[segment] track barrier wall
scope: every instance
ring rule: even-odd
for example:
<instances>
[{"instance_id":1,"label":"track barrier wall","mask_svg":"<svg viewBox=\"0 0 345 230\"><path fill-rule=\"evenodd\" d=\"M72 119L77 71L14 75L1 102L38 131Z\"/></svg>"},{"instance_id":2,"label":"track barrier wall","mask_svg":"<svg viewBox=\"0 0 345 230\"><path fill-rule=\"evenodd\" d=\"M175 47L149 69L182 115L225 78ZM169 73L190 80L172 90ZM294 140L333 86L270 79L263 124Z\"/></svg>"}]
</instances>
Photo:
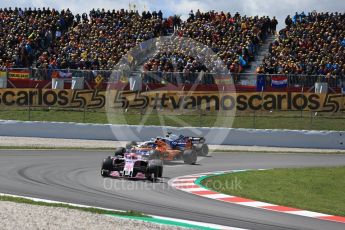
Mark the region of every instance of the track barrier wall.
<instances>
[{"instance_id":1,"label":"track barrier wall","mask_svg":"<svg viewBox=\"0 0 345 230\"><path fill-rule=\"evenodd\" d=\"M205 128L185 127L181 128L173 127L149 126L123 125L82 124L78 123L48 122L38 122L10 121L0 120L0 136L7 136L30 137L56 138L77 139L104 140L125 141L144 141L157 136L162 136L168 131L185 135L194 136L205 136L208 144L217 145L233 145L256 146L290 147L305 148L345 149L345 132L339 131L317 131L275 130L244 129L222 128Z\"/></svg>"}]
</instances>

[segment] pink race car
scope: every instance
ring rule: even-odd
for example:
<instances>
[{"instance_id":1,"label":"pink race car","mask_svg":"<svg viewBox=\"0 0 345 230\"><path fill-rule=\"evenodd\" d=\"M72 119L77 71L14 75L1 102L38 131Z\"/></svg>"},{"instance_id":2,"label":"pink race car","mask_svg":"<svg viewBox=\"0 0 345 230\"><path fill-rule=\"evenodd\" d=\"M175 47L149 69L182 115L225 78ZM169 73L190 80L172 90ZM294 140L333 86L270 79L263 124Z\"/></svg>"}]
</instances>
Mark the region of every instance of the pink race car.
<instances>
[{"instance_id":1,"label":"pink race car","mask_svg":"<svg viewBox=\"0 0 345 230\"><path fill-rule=\"evenodd\" d=\"M126 149L122 148L118 148L115 153L115 156L110 156L104 159L102 164L101 173L102 177L125 178L140 179L144 179L156 181L157 179L162 177L163 171L163 162L159 159L153 159L149 160L141 156L134 153L126 153Z\"/></svg>"}]
</instances>

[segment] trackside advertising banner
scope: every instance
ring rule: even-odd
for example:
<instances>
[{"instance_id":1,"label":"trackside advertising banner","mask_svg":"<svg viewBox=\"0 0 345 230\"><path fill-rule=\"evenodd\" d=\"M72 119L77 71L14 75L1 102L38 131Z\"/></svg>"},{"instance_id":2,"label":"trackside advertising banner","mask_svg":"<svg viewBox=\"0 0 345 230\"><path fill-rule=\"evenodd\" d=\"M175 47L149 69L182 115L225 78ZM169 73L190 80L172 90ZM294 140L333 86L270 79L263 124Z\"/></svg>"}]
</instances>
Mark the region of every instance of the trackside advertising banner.
<instances>
[{"instance_id":1,"label":"trackside advertising banner","mask_svg":"<svg viewBox=\"0 0 345 230\"><path fill-rule=\"evenodd\" d=\"M289 93L291 92L243 93L236 93L204 92L159 91L141 92L111 90L113 91L81 90L17 89L0 89L0 106L51 106L71 108L91 108L95 109L99 108L128 109L157 109L178 110L198 110L200 109L214 111L228 111L236 109L240 111L253 110L303 110L333 112L345 111L345 95L339 94Z\"/></svg>"},{"instance_id":2,"label":"trackside advertising banner","mask_svg":"<svg viewBox=\"0 0 345 230\"><path fill-rule=\"evenodd\" d=\"M0 78L6 78L7 77L7 73L4 71L0 71Z\"/></svg>"},{"instance_id":3,"label":"trackside advertising banner","mask_svg":"<svg viewBox=\"0 0 345 230\"><path fill-rule=\"evenodd\" d=\"M12 78L29 78L30 74L30 71L26 70L12 70L8 72L9 74L9 76L7 77Z\"/></svg>"}]
</instances>

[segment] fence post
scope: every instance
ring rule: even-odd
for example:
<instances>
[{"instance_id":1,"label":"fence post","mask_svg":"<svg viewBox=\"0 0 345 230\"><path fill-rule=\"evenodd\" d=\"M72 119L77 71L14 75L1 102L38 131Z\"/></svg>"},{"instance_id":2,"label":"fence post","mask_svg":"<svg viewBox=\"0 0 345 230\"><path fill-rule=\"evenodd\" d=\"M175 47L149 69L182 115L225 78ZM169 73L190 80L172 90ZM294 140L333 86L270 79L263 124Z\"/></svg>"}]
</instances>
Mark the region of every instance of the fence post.
<instances>
[{"instance_id":1,"label":"fence post","mask_svg":"<svg viewBox=\"0 0 345 230\"><path fill-rule=\"evenodd\" d=\"M27 103L28 115L28 119L30 122L31 118L31 108L30 104L31 104L30 100L30 96Z\"/></svg>"},{"instance_id":2,"label":"fence post","mask_svg":"<svg viewBox=\"0 0 345 230\"><path fill-rule=\"evenodd\" d=\"M345 112L345 100L344 102L345 96L345 86L344 88L344 92L342 88L341 90L341 105L340 112Z\"/></svg>"},{"instance_id":3,"label":"fence post","mask_svg":"<svg viewBox=\"0 0 345 230\"><path fill-rule=\"evenodd\" d=\"M84 107L83 116L83 123L85 123L86 119L86 105L84 105L83 109Z\"/></svg>"},{"instance_id":4,"label":"fence post","mask_svg":"<svg viewBox=\"0 0 345 230\"><path fill-rule=\"evenodd\" d=\"M31 107L29 102L28 109L28 120L31 121Z\"/></svg>"},{"instance_id":5,"label":"fence post","mask_svg":"<svg viewBox=\"0 0 345 230\"><path fill-rule=\"evenodd\" d=\"M200 107L199 112L199 127L201 127L202 121L201 123L202 111Z\"/></svg>"},{"instance_id":6,"label":"fence post","mask_svg":"<svg viewBox=\"0 0 345 230\"><path fill-rule=\"evenodd\" d=\"M140 123L141 125L143 118L144 113L143 109L144 111L143 107L140 111ZM157 116L159 116L158 113Z\"/></svg>"},{"instance_id":7,"label":"fence post","mask_svg":"<svg viewBox=\"0 0 345 230\"><path fill-rule=\"evenodd\" d=\"M31 66L29 69L29 79L33 79L33 69Z\"/></svg>"},{"instance_id":8,"label":"fence post","mask_svg":"<svg viewBox=\"0 0 345 230\"><path fill-rule=\"evenodd\" d=\"M254 109L253 122L253 127L255 130L256 126L256 112Z\"/></svg>"},{"instance_id":9,"label":"fence post","mask_svg":"<svg viewBox=\"0 0 345 230\"><path fill-rule=\"evenodd\" d=\"M344 102L345 96L345 89L344 80L345 82L344 76L339 77L341 78L340 81L341 82L340 85L340 91L342 100L341 103L342 104L340 110L340 112L345 112L345 100Z\"/></svg>"}]
</instances>

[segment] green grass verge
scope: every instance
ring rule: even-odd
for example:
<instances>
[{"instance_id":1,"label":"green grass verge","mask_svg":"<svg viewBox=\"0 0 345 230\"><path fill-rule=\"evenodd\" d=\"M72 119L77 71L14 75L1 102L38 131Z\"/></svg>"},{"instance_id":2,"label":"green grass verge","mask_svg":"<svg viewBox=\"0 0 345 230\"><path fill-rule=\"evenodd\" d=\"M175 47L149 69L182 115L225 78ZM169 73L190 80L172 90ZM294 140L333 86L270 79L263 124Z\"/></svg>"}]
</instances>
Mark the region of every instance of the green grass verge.
<instances>
[{"instance_id":1,"label":"green grass verge","mask_svg":"<svg viewBox=\"0 0 345 230\"><path fill-rule=\"evenodd\" d=\"M315 113L296 111L277 111L267 112L263 111L253 112L239 112L235 115L231 114L208 112L202 115L194 113L190 114L166 113L168 112L158 114L154 113L147 115L142 115L136 111L124 113L117 112L110 115L103 110L70 110L54 108L47 109L39 109L37 108L28 110L24 108L0 108L0 119L8 120L37 121L77 122L86 123L112 124L147 125L161 125L181 127L191 126L198 127L221 127L244 128L271 129L286 129L309 130L345 130L345 117L344 113L319 113L315 117Z\"/></svg>"},{"instance_id":2,"label":"green grass verge","mask_svg":"<svg viewBox=\"0 0 345 230\"><path fill-rule=\"evenodd\" d=\"M313 211L335 215L345 216L345 195L344 197L345 182L344 178L345 172L345 167L330 167L328 168L316 168L294 169L277 169L261 171L253 171L241 172L209 177L201 181L202 185L219 192L265 202Z\"/></svg>"},{"instance_id":3,"label":"green grass verge","mask_svg":"<svg viewBox=\"0 0 345 230\"><path fill-rule=\"evenodd\" d=\"M0 201L6 201L19 203L23 203L32 205L36 205L54 207L65 208L94 213L99 214L105 214L123 216L145 217L149 217L139 212L135 211L120 212L104 210L102 209L95 208L79 207L66 204L59 203L55 203L39 202L24 198L5 196L0 195Z\"/></svg>"}]
</instances>

